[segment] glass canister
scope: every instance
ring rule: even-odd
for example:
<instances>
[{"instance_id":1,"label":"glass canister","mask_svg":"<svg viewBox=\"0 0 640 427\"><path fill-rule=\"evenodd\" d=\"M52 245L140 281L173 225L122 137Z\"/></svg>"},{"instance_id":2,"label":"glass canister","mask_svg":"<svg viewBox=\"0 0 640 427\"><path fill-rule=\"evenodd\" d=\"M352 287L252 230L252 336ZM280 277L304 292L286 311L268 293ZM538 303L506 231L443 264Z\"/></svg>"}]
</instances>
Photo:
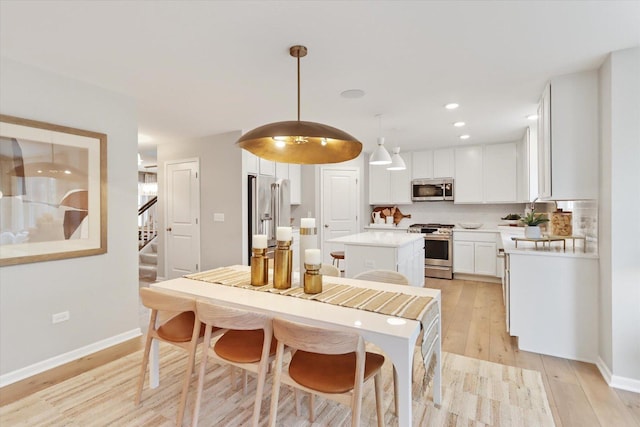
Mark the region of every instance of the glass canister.
<instances>
[{"instance_id":1,"label":"glass canister","mask_svg":"<svg viewBox=\"0 0 640 427\"><path fill-rule=\"evenodd\" d=\"M559 209L551 214L551 218L550 222L551 234L555 236L572 236L572 212L564 211L561 209Z\"/></svg>"}]
</instances>

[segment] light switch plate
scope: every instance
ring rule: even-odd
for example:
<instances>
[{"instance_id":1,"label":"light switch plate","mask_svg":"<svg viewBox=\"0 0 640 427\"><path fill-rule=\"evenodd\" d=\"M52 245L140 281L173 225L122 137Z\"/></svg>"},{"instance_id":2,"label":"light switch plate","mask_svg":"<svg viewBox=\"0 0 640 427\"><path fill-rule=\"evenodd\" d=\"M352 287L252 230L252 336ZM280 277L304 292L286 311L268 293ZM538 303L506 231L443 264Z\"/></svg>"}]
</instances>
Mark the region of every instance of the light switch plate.
<instances>
[{"instance_id":1,"label":"light switch plate","mask_svg":"<svg viewBox=\"0 0 640 427\"><path fill-rule=\"evenodd\" d=\"M224 213L214 213L214 222L224 222L225 218L225 217Z\"/></svg>"}]
</instances>

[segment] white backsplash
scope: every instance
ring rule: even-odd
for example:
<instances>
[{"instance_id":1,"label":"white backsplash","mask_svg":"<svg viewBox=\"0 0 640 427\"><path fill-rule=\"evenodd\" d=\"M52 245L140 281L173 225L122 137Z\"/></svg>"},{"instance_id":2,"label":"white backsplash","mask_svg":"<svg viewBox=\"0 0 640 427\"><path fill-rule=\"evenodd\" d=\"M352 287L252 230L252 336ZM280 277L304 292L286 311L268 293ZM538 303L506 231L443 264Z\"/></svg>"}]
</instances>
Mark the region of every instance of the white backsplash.
<instances>
[{"instance_id":1,"label":"white backsplash","mask_svg":"<svg viewBox=\"0 0 640 427\"><path fill-rule=\"evenodd\" d=\"M583 236L586 238L588 251L598 252L598 205L596 200L584 200L582 201L557 201L558 208L568 212L572 212L572 222L573 234L577 236ZM578 241L576 246L581 247L581 242Z\"/></svg>"},{"instance_id":2,"label":"white backsplash","mask_svg":"<svg viewBox=\"0 0 640 427\"><path fill-rule=\"evenodd\" d=\"M398 207L403 214L411 214L412 218L403 218L400 225L405 226L417 223L440 223L453 224L457 225L461 222L471 222L482 223L484 228L493 227L501 222L501 218L511 213L523 214L527 204L521 203L507 204L467 205L444 202L418 202L411 205L398 205Z\"/></svg>"}]
</instances>

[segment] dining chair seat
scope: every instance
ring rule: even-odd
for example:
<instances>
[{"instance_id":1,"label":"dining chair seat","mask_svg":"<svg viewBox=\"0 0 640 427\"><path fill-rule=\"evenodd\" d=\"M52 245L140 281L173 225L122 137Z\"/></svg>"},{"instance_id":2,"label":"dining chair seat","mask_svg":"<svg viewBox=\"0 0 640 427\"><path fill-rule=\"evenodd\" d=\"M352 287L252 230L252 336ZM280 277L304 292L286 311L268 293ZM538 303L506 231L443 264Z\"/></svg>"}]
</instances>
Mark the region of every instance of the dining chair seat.
<instances>
[{"instance_id":1,"label":"dining chair seat","mask_svg":"<svg viewBox=\"0 0 640 427\"><path fill-rule=\"evenodd\" d=\"M218 339L214 346L214 350L216 354L225 360L240 363L254 363L260 361L262 356L264 337L264 331L261 329L257 330L230 330L225 333ZM272 338L270 348L270 352L269 356L274 356L276 351L277 341Z\"/></svg>"},{"instance_id":2,"label":"dining chair seat","mask_svg":"<svg viewBox=\"0 0 640 427\"><path fill-rule=\"evenodd\" d=\"M356 353L338 354L339 355L314 353L298 350L292 357L289 367L289 376L300 384L311 389L326 393L345 393L354 388L355 379ZM385 360L384 356L366 351L364 379L366 381L380 370ZM326 374L331 371L331 375Z\"/></svg>"},{"instance_id":3,"label":"dining chair seat","mask_svg":"<svg viewBox=\"0 0 640 427\"><path fill-rule=\"evenodd\" d=\"M156 330L159 337L165 340L173 342L189 342L192 338L193 330L196 319L195 313L191 311L183 312L170 319ZM199 337L204 337L205 329L204 325L201 325Z\"/></svg>"}]
</instances>

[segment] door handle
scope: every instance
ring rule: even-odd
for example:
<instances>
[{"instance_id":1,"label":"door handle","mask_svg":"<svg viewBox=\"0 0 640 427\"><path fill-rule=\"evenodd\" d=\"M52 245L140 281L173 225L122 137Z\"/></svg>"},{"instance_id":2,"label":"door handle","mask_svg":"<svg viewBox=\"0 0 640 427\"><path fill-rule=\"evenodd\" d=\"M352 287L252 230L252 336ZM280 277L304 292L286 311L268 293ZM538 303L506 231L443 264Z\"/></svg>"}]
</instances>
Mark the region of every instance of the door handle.
<instances>
[{"instance_id":1,"label":"door handle","mask_svg":"<svg viewBox=\"0 0 640 427\"><path fill-rule=\"evenodd\" d=\"M167 230L166 231L170 232L173 230L171 229L173 228L169 227L165 229Z\"/></svg>"},{"instance_id":2,"label":"door handle","mask_svg":"<svg viewBox=\"0 0 640 427\"><path fill-rule=\"evenodd\" d=\"M329 228L329 225L327 224L324 225L325 228Z\"/></svg>"}]
</instances>

